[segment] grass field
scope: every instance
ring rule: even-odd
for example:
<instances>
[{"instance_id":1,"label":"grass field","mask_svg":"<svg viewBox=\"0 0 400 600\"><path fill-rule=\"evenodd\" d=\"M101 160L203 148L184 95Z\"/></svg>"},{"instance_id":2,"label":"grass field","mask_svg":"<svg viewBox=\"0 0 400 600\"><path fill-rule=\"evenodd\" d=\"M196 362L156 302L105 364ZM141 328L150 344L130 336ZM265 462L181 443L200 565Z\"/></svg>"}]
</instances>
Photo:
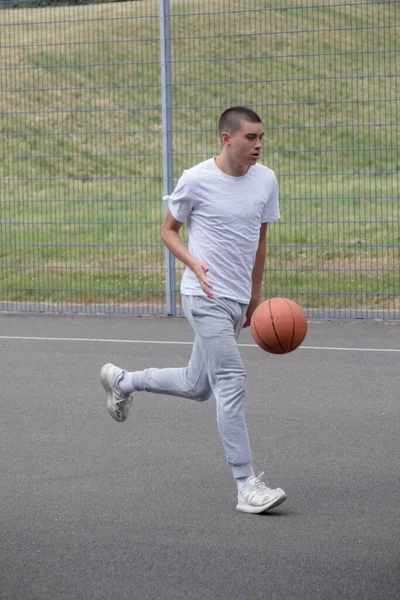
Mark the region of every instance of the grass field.
<instances>
[{"instance_id":1,"label":"grass field","mask_svg":"<svg viewBox=\"0 0 400 600\"><path fill-rule=\"evenodd\" d=\"M249 104L261 113L267 132L262 162L275 170L280 184L282 221L270 228L265 293L269 295L289 295L307 308L400 310L399 230L399 75L396 60L400 32L395 28L395 2L322 2L308 8L300 1L287 2L288 8L266 1L171 1L174 173L219 151L216 124L220 111L232 104ZM163 214L162 143L158 1L73 6L0 10L0 132L1 147L0 250L0 300L94 303L155 301L164 294L164 252L158 235Z\"/></svg>"}]
</instances>

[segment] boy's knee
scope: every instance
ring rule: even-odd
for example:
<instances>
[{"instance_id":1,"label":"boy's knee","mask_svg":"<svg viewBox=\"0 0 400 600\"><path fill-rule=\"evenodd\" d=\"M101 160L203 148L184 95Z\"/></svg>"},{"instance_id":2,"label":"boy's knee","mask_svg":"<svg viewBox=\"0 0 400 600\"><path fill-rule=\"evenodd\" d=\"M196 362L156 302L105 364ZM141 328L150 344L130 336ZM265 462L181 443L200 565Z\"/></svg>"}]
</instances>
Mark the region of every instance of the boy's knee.
<instances>
[{"instance_id":1,"label":"boy's knee","mask_svg":"<svg viewBox=\"0 0 400 600\"><path fill-rule=\"evenodd\" d=\"M223 400L221 404L223 406L227 409L231 410L234 406L243 404L246 392L246 374L244 370L233 374L228 377L221 377L218 381L221 394L220 395Z\"/></svg>"},{"instance_id":2,"label":"boy's knee","mask_svg":"<svg viewBox=\"0 0 400 600\"><path fill-rule=\"evenodd\" d=\"M231 388L236 390L241 391L245 388L246 384L246 372L243 370L241 370L230 374L224 378L225 383L231 387Z\"/></svg>"},{"instance_id":3,"label":"boy's knee","mask_svg":"<svg viewBox=\"0 0 400 600\"><path fill-rule=\"evenodd\" d=\"M212 394L212 390L210 386L203 386L197 390L196 396L196 400L200 402L203 402L208 401Z\"/></svg>"}]
</instances>

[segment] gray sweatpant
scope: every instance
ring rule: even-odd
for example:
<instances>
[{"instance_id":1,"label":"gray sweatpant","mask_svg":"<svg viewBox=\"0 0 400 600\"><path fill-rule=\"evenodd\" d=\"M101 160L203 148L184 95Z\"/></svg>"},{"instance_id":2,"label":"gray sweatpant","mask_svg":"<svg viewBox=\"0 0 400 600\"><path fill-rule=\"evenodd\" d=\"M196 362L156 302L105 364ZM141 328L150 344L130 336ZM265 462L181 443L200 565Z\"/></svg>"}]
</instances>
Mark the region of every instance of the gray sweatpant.
<instances>
[{"instance_id":1,"label":"gray sweatpant","mask_svg":"<svg viewBox=\"0 0 400 600\"><path fill-rule=\"evenodd\" d=\"M247 477L253 474L252 460L244 411L245 389L245 370L240 355L237 342L246 314L247 306L226 298L218 298L210 299L204 296L192 296L182 295L182 301L184 312L195 334L195 339L192 354L188 366L183 368L152 368L124 374L124 390L131 377L132 388L136 390L177 396L205 402L213 393L216 400L217 421L220 434L228 462L231 466L234 478Z\"/></svg>"}]
</instances>

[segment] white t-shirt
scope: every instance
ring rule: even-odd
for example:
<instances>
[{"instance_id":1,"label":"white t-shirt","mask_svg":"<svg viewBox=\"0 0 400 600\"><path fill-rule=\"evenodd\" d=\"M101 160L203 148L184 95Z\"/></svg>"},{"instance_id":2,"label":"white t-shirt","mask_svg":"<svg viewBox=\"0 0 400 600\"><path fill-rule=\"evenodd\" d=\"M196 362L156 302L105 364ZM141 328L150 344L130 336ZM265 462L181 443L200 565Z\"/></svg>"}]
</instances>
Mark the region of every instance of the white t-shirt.
<instances>
[{"instance_id":1,"label":"white t-shirt","mask_svg":"<svg viewBox=\"0 0 400 600\"><path fill-rule=\"evenodd\" d=\"M259 241L260 227L261 223L271 222L280 218L279 207L279 189L275 174L271 169L258 163L250 167L245 176L235 177L226 174L218 168L213 157L183 172L173 193L164 197L164 201L175 219L188 224L189 251L196 258L206 263L209 268L207 278L213 289L214 296L228 298L244 304L248 303L251 297L252 273ZM181 293L189 295L204 295L196 276L190 269L186 267L181 282Z\"/></svg>"}]
</instances>

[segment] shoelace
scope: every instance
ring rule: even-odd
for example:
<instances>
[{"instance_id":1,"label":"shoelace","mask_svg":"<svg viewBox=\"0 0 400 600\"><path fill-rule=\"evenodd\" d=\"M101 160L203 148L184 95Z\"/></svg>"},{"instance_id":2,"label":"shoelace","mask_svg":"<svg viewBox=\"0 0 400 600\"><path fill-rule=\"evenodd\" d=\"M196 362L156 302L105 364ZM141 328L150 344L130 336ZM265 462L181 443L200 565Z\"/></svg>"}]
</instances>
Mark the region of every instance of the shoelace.
<instances>
[{"instance_id":1,"label":"shoelace","mask_svg":"<svg viewBox=\"0 0 400 600\"><path fill-rule=\"evenodd\" d=\"M131 403L133 399L132 395L130 394L125 395L120 388L118 384L122 377L123 371L121 374L117 376L112 387L112 388L117 396L120 398L116 400L116 404L118 405L122 405L123 406Z\"/></svg>"},{"instance_id":2,"label":"shoelace","mask_svg":"<svg viewBox=\"0 0 400 600\"><path fill-rule=\"evenodd\" d=\"M250 490L258 494L263 494L268 493L269 489L270 489L262 479L263 475L264 477L264 472L261 472L254 480L250 485L251 485Z\"/></svg>"},{"instance_id":3,"label":"shoelace","mask_svg":"<svg viewBox=\"0 0 400 600\"><path fill-rule=\"evenodd\" d=\"M124 396L119 400L117 400L117 405L121 406L130 405L133 399L132 395L128 394L129 395Z\"/></svg>"},{"instance_id":4,"label":"shoelace","mask_svg":"<svg viewBox=\"0 0 400 600\"><path fill-rule=\"evenodd\" d=\"M244 497L245 497L247 502L251 504L258 504L262 503L271 496L271 489L261 480L264 474L262 471L255 479L250 482L248 482L243 490Z\"/></svg>"}]
</instances>

